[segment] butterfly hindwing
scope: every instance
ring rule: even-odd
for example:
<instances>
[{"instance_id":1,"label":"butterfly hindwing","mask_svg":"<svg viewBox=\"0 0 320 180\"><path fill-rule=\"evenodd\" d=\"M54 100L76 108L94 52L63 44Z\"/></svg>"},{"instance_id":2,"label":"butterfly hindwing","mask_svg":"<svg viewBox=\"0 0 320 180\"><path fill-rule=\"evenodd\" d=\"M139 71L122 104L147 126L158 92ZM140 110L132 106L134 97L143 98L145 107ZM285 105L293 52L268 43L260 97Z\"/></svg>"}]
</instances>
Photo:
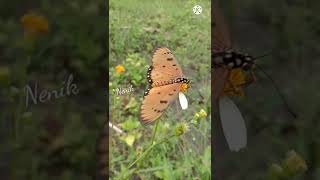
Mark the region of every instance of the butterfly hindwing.
<instances>
[{"instance_id":1,"label":"butterfly hindwing","mask_svg":"<svg viewBox=\"0 0 320 180\"><path fill-rule=\"evenodd\" d=\"M166 86L153 87L145 97L142 103L141 110L141 119L143 123L150 123L160 117L165 110L169 105L171 103L177 98L178 94L180 91L180 83L173 83L175 84L164 85Z\"/></svg>"},{"instance_id":2,"label":"butterfly hindwing","mask_svg":"<svg viewBox=\"0 0 320 180\"><path fill-rule=\"evenodd\" d=\"M228 69L221 67L217 68L216 67L213 71L212 88L213 100L216 101L221 95L223 91L228 78L230 74L230 71Z\"/></svg>"}]
</instances>

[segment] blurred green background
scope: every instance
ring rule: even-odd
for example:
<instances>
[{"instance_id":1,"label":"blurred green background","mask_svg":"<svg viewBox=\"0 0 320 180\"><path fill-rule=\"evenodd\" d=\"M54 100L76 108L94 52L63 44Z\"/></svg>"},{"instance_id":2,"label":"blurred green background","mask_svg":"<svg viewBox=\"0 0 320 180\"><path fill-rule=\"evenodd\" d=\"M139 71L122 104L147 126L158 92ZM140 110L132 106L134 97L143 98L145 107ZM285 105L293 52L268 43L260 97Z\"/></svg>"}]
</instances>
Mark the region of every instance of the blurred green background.
<instances>
[{"instance_id":1,"label":"blurred green background","mask_svg":"<svg viewBox=\"0 0 320 180\"><path fill-rule=\"evenodd\" d=\"M0 141L0 179L94 179L97 167L96 141L105 123L106 111L106 36L107 22L105 1L97 1L91 2L80 0L73 2L63 0L57 1L19 1L14 0L0 2ZM144 179L156 178L165 179L183 178L206 179L210 176L210 100L210 11L210 1L136 1L110 1L109 36L109 74L111 79L109 83L111 111L110 120L126 132L126 136L120 136L110 128L110 175L115 179L127 174ZM319 13L320 3L316 1L278 1L231 0L221 2L231 30L235 46L255 56L273 50L273 55L260 60L258 64L272 76L292 107L299 117L295 120L290 117L269 81L257 71L258 81L248 88L246 98L235 99L246 120L249 136L247 152L234 154L222 163L230 179L283 179L291 173L296 176L288 179L320 179L320 149L319 138L320 94L318 90L320 85L319 66ZM147 82L145 77L154 47L165 46L172 50L186 75L191 79L191 87L186 95L190 103L188 111L181 111L175 103L167 110L161 119L158 132L159 139L169 132L173 131L178 122L195 122L183 136L155 148L142 164L138 164L139 170L130 174L127 167L150 142L153 126L141 126L138 120L139 108ZM63 88L63 82L72 73L74 80L79 89L79 94L64 97L36 105L31 104L26 109L24 86L38 84L41 90L53 90ZM131 83L136 91L122 96L114 96L112 89L126 87ZM196 16L192 12L192 7L196 4L203 6L203 14ZM23 18L27 15L36 15L30 26L23 23ZM125 67L125 72L118 74L114 68L118 65ZM304 174L303 158L306 162L308 169ZM197 119L202 110L208 115Z\"/></svg>"},{"instance_id":2,"label":"blurred green background","mask_svg":"<svg viewBox=\"0 0 320 180\"><path fill-rule=\"evenodd\" d=\"M255 57L272 51L272 55L258 60L257 64L272 77L291 107L298 115L298 119L293 119L287 111L271 82L260 72L256 69L257 82L248 87L245 98L234 98L246 121L248 132L248 148L240 153L230 153L219 166L224 169L225 179L320 179L320 148L319 139L320 135L319 120L320 115L319 72L320 65L319 56L319 13L320 3L315 1L278 1L274 0L264 1L245 0L241 1L230 0L220 2L223 12L227 19L232 36L234 47Z\"/></svg>"},{"instance_id":3,"label":"blurred green background","mask_svg":"<svg viewBox=\"0 0 320 180\"><path fill-rule=\"evenodd\" d=\"M107 22L106 15L106 6L105 1L94 1L90 2L82 0L74 1L50 1L46 0L40 1L13 1L0 1L0 105L1 109L0 116L0 179L29 179L33 180L54 179L94 179L97 169L96 142L106 120L106 92L107 88L106 75L107 60L106 53ZM69 75L73 75L75 84L79 90L78 95L73 94L37 104L30 103L27 108L25 104L26 99L25 86L34 87L36 83L39 91L46 91L59 90L67 85L63 84Z\"/></svg>"},{"instance_id":4,"label":"blurred green background","mask_svg":"<svg viewBox=\"0 0 320 180\"><path fill-rule=\"evenodd\" d=\"M110 150L110 179L125 179L129 177L137 179L211 179L211 158L210 135L211 126L210 109L211 105L210 98L210 59L210 35L211 31L210 24L211 16L210 1L206 0L198 1L184 0L174 1L166 0L160 1L112 0L108 3L110 7L109 16L109 69L110 113L109 118L112 123L123 130L126 134L121 134L110 128L109 146ZM146 126L140 125L140 109L144 92L147 88L147 70L151 63L153 52L158 47L167 47L173 52L184 73L191 81L191 87L186 94L189 104L189 109L182 111L178 102L173 103L164 113L160 119L156 140L157 142L175 131L177 124L188 123L190 130L179 137L174 138L167 142L155 147L150 154L135 166L135 170L127 168L148 146L151 142L153 125ZM128 88L131 84L135 91L119 96L115 93L117 88ZM197 4L203 7L203 14L195 15L191 9ZM117 66L121 68L125 72L116 70Z\"/></svg>"}]
</instances>

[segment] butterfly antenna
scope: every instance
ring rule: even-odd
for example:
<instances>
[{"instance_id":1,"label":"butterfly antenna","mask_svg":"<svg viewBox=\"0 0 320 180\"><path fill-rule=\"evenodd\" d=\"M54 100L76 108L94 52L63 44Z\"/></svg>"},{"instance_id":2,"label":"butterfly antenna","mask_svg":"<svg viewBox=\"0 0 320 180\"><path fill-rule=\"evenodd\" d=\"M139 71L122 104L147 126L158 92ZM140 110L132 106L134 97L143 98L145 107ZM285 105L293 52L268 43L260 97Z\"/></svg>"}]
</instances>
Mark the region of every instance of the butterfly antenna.
<instances>
[{"instance_id":1,"label":"butterfly antenna","mask_svg":"<svg viewBox=\"0 0 320 180\"><path fill-rule=\"evenodd\" d=\"M267 56L269 56L273 54L272 50L271 52L269 52L259 56L253 58L253 60L255 60L263 58Z\"/></svg>"},{"instance_id":2,"label":"butterfly antenna","mask_svg":"<svg viewBox=\"0 0 320 180\"><path fill-rule=\"evenodd\" d=\"M293 112L289 105L288 104L284 96L281 92L280 90L271 76L267 73L259 66L256 64L254 65L271 81L273 85L276 90L276 91L281 98L284 103L285 107L286 105L287 110L295 119L297 118L297 114Z\"/></svg>"}]
</instances>

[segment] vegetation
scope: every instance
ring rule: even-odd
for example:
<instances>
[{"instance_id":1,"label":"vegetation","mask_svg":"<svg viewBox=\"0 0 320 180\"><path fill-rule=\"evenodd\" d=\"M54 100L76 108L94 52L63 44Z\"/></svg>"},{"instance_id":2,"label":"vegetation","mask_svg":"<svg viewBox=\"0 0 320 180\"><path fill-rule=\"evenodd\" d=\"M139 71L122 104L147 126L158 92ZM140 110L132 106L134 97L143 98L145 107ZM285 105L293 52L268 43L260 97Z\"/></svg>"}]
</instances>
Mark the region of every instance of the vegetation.
<instances>
[{"instance_id":1,"label":"vegetation","mask_svg":"<svg viewBox=\"0 0 320 180\"><path fill-rule=\"evenodd\" d=\"M120 134L110 128L110 154L110 179L126 179L130 177L145 179L211 179L211 157L210 134L211 130L210 109L211 105L210 98L210 17L210 1L166 1L111 0L109 16L109 45L109 72L110 80L109 84L110 96L110 121L126 133ZM145 126L140 123L140 109L144 92L147 87L147 70L151 63L153 52L156 47L167 47L173 52L184 73L191 81L191 87L186 94L190 107L186 110L182 110L177 102L171 105L160 118L157 124ZM127 88L132 85L134 91L120 96L116 94L116 88ZM202 14L196 16L191 9L196 3L201 5L204 9ZM157 125L156 135L153 140L153 132ZM136 159L140 160L130 166ZM150 145L154 142L157 146Z\"/></svg>"},{"instance_id":2,"label":"vegetation","mask_svg":"<svg viewBox=\"0 0 320 180\"><path fill-rule=\"evenodd\" d=\"M269 53L270 55L260 59L255 62L276 81L272 83L259 69L254 70L258 80L248 87L244 98L234 98L246 121L248 132L248 145L245 151L231 155L219 164L225 171L226 179L319 179L319 149L319 110L320 100L318 94L319 82L319 44L319 33L318 29L319 17L318 13L319 3L308 1L259 1L245 0L240 2L232 1L220 1L224 13L230 28L234 47L250 54L254 57ZM291 116L277 91L282 93L291 108L299 116L295 119ZM272 87L275 82L279 90ZM295 169L295 173L292 173L291 169ZM288 168L288 164L293 167ZM288 154L286 158L283 157Z\"/></svg>"},{"instance_id":3,"label":"vegetation","mask_svg":"<svg viewBox=\"0 0 320 180\"><path fill-rule=\"evenodd\" d=\"M105 15L105 1L90 2L82 0L73 2L67 1L18 1L0 1L0 105L1 109L0 116L0 179L24 179L41 180L93 179L97 170L96 149L96 140L106 120L106 70L107 62L105 46L106 33L107 29ZM73 82L77 87L79 93L69 95L65 94L58 99L54 98L35 104L31 99L26 106L26 95L25 88L28 84L34 93L37 88L38 98L41 93L51 92L66 87L66 79L73 74Z\"/></svg>"}]
</instances>

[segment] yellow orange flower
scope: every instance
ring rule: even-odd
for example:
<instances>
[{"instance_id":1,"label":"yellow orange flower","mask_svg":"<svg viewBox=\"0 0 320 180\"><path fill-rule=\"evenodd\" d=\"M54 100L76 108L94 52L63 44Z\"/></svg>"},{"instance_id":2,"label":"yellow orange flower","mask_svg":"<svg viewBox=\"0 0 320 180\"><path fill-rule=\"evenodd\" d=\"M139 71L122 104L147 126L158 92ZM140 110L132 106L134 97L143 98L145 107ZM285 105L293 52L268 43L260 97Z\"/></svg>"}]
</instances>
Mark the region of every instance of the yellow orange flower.
<instances>
[{"instance_id":1,"label":"yellow orange flower","mask_svg":"<svg viewBox=\"0 0 320 180\"><path fill-rule=\"evenodd\" d=\"M180 85L180 91L182 92L186 92L188 90L189 86L187 83L184 83Z\"/></svg>"},{"instance_id":2,"label":"yellow orange flower","mask_svg":"<svg viewBox=\"0 0 320 180\"><path fill-rule=\"evenodd\" d=\"M49 26L47 18L43 17L45 16L38 15L34 13L28 13L24 15L23 15L20 20L23 27L26 33L31 34L36 34L47 33L49 30Z\"/></svg>"},{"instance_id":3,"label":"yellow orange flower","mask_svg":"<svg viewBox=\"0 0 320 180\"><path fill-rule=\"evenodd\" d=\"M238 68L231 70L231 71L226 83L225 84L223 91L221 95L222 96L243 96L244 94L244 92L242 86L246 84L247 82L246 76L245 75L242 69Z\"/></svg>"},{"instance_id":4,"label":"yellow orange flower","mask_svg":"<svg viewBox=\"0 0 320 180\"><path fill-rule=\"evenodd\" d=\"M115 68L117 73L121 73L125 72L125 68L121 65L117 65Z\"/></svg>"}]
</instances>

